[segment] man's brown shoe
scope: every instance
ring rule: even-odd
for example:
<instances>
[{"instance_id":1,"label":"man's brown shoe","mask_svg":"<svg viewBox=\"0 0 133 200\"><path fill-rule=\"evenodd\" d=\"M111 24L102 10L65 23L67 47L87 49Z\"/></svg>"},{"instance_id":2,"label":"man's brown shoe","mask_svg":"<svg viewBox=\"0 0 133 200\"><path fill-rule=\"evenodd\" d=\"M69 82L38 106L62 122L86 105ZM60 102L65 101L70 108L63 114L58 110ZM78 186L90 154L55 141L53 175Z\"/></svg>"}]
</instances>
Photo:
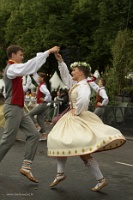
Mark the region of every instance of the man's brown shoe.
<instances>
[{"instance_id":1,"label":"man's brown shoe","mask_svg":"<svg viewBox=\"0 0 133 200\"><path fill-rule=\"evenodd\" d=\"M38 180L33 177L35 176L33 176L31 171L28 172L26 171L22 168L21 167L20 172L21 174L25 176L31 181L36 183L40 182Z\"/></svg>"}]
</instances>

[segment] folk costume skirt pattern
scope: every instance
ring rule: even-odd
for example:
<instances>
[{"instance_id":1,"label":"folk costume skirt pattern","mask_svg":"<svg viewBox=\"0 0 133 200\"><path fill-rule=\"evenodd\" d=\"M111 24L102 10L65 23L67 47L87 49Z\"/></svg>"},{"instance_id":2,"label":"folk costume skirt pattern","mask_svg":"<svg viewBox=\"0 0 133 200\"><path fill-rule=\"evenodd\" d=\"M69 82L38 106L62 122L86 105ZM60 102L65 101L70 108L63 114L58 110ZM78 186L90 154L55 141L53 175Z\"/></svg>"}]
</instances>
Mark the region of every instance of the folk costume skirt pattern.
<instances>
[{"instance_id":1,"label":"folk costume skirt pattern","mask_svg":"<svg viewBox=\"0 0 133 200\"><path fill-rule=\"evenodd\" d=\"M48 137L48 156L62 157L69 156L73 156L90 154L94 152L98 152L103 151L114 149L124 144L126 140L119 130L116 129L110 126L104 124L98 116L91 112L87 111L82 112L79 116L73 116L70 111L64 115L57 123L49 134Z\"/></svg>"}]
</instances>

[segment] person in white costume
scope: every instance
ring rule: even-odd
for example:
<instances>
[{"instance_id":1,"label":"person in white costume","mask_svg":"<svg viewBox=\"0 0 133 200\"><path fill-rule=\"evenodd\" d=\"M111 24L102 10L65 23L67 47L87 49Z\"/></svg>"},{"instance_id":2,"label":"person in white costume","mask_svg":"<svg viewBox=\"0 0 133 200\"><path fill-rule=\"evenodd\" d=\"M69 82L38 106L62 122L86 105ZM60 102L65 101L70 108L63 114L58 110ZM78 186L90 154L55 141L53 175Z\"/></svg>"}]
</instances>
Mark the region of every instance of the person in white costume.
<instances>
[{"instance_id":1,"label":"person in white costume","mask_svg":"<svg viewBox=\"0 0 133 200\"><path fill-rule=\"evenodd\" d=\"M102 119L104 112L104 107L108 104L109 100L105 89L106 82L105 79L101 78L99 80L97 85L94 81L93 82L90 76L89 78L88 76L87 81L93 89L94 90L96 91L97 95L96 94L95 108L94 113Z\"/></svg>"},{"instance_id":2,"label":"person in white costume","mask_svg":"<svg viewBox=\"0 0 133 200\"><path fill-rule=\"evenodd\" d=\"M36 126L40 125L39 126L41 129L42 136L41 137L39 140L40 141L45 141L47 139L45 127L44 123L45 117L46 112L47 114L47 109L50 107L46 105L49 103L47 102L51 101L51 95L46 85L46 75L44 73L40 72L37 74L38 73L33 74L33 77L36 82L38 85L37 93L36 97L37 101L37 106L30 111L29 114L29 115L33 121L36 125ZM35 114L37 117L37 119L34 118Z\"/></svg>"},{"instance_id":3,"label":"person in white costume","mask_svg":"<svg viewBox=\"0 0 133 200\"><path fill-rule=\"evenodd\" d=\"M50 187L53 187L66 178L66 176L64 172L65 168L65 164L68 157L75 156L80 156L84 163L86 167L90 169L92 173L98 182L94 188L91 188L92 191L98 191L107 185L107 180L103 176L98 165L98 164L91 154L94 152L98 152L113 149L119 147L125 143L125 139L119 130L109 126L105 125L98 116L93 113L88 111L88 107L90 99L91 94L89 85L86 78L88 77L90 72L88 64L83 62L76 62L71 65L73 70L71 74L70 73L60 54L56 53L55 56L58 61L61 77L63 81L70 89L69 95L70 101L70 111L65 114L56 124L51 131L48 136L48 144L47 142L48 150L48 156L57 158L57 174L54 180L50 185Z\"/></svg>"},{"instance_id":4,"label":"person in white costume","mask_svg":"<svg viewBox=\"0 0 133 200\"><path fill-rule=\"evenodd\" d=\"M1 139L0 140L0 163L13 145L19 128L25 133L26 137L26 145L23 163L21 169L20 168L20 173L25 176L31 181L38 183L38 181L33 175L31 171L31 167L36 151L38 143L39 137L38 133L30 117L26 114L25 113L23 108L24 106L24 94L22 82L22 76L26 75L30 75L38 71L45 62L50 53L54 53L59 51L59 47L56 46L44 52L39 53L33 58L24 63L22 63L24 56L22 47L16 45L12 45L7 48L7 54L8 60L7 65L4 71L5 93L5 99L4 110L3 110L5 118L5 125L3 134Z\"/></svg>"}]
</instances>

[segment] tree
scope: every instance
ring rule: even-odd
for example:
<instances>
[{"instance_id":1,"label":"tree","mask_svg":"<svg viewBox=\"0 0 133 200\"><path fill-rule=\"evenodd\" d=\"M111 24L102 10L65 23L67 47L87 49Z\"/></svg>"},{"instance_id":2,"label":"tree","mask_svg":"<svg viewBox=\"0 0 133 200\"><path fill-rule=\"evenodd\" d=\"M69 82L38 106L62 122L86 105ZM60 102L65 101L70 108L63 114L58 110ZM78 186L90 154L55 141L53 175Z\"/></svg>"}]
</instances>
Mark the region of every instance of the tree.
<instances>
[{"instance_id":1,"label":"tree","mask_svg":"<svg viewBox=\"0 0 133 200\"><path fill-rule=\"evenodd\" d=\"M124 95L124 92L126 92L128 84L126 77L127 77L128 71L129 73L132 69L133 57L132 59L133 51L133 47L132 49L133 43L133 32L125 30L126 31L119 31L117 35L113 46L112 47L112 62L113 66L111 68L107 68L107 69L104 75L107 81L107 89L111 102L115 101L114 100L115 95ZM133 91L132 87L131 85L131 88ZM129 91L129 86L128 89Z\"/></svg>"},{"instance_id":2,"label":"tree","mask_svg":"<svg viewBox=\"0 0 133 200\"><path fill-rule=\"evenodd\" d=\"M72 61L79 58L77 51L80 52L80 59L90 63L94 71L97 67L100 72L105 70L107 65L112 65L112 56L111 49L118 31L125 29L127 26L127 17L128 15L128 30L133 28L132 22L133 14L132 3L129 16L129 0L118 1L116 0L78 0L54 0L54 4L51 0L32 0L30 3L26 0L16 0L12 1L6 0L0 0L0 18L1 22L0 26L1 30L0 35L1 42L0 46L1 58L1 69L5 64L6 60L5 51L6 47L11 44L17 44L22 46L25 50L25 60L29 59L35 55L37 51L43 51L55 45L60 45L62 51L69 49L71 53Z\"/></svg>"}]
</instances>

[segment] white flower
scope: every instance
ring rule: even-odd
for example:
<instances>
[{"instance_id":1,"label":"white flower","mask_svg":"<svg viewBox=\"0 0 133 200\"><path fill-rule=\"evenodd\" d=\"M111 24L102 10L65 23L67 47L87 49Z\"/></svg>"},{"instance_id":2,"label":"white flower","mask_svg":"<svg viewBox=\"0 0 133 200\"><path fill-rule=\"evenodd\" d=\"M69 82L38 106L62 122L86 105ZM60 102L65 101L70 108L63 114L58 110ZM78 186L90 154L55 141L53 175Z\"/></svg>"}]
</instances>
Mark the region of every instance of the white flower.
<instances>
[{"instance_id":1,"label":"white flower","mask_svg":"<svg viewBox=\"0 0 133 200\"><path fill-rule=\"evenodd\" d=\"M90 69L91 72L91 69L90 64L89 64L85 62L75 62L71 64L70 67L71 68L75 68L73 67L80 66L78 67L82 66Z\"/></svg>"}]
</instances>

